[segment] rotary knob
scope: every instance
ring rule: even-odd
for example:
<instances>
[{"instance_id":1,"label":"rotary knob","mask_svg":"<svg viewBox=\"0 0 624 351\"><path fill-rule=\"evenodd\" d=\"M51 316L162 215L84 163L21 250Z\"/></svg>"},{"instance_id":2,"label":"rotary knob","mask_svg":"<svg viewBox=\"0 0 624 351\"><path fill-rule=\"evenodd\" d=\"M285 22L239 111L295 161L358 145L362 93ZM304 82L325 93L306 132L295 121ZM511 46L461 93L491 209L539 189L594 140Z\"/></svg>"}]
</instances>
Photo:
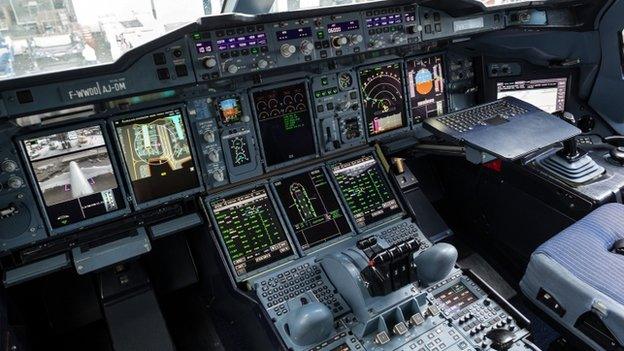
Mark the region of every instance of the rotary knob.
<instances>
[{"instance_id":1,"label":"rotary knob","mask_svg":"<svg viewBox=\"0 0 624 351\"><path fill-rule=\"evenodd\" d=\"M264 68L268 67L268 61L267 61L263 59L259 59L257 63L257 67L260 69L266 69Z\"/></svg>"},{"instance_id":2,"label":"rotary knob","mask_svg":"<svg viewBox=\"0 0 624 351\"><path fill-rule=\"evenodd\" d=\"M206 142L211 143L215 142L215 133L212 131L208 131L203 134L203 138Z\"/></svg>"},{"instance_id":3,"label":"rotary knob","mask_svg":"<svg viewBox=\"0 0 624 351\"><path fill-rule=\"evenodd\" d=\"M215 171L212 175L215 181L218 182L223 182L224 180L224 175L223 171L219 170L217 171Z\"/></svg>"},{"instance_id":4,"label":"rotary knob","mask_svg":"<svg viewBox=\"0 0 624 351\"><path fill-rule=\"evenodd\" d=\"M349 101L345 101L338 104L337 103L336 109L339 111L345 111L349 109L351 105L351 102Z\"/></svg>"},{"instance_id":5,"label":"rotary knob","mask_svg":"<svg viewBox=\"0 0 624 351\"><path fill-rule=\"evenodd\" d=\"M345 45L348 43L348 39L346 37L342 36L337 36L332 39L332 44L334 48L340 48L340 47Z\"/></svg>"},{"instance_id":6,"label":"rotary knob","mask_svg":"<svg viewBox=\"0 0 624 351\"><path fill-rule=\"evenodd\" d=\"M363 40L363 36L359 34L355 35L356 34L352 35L351 35L349 39L350 39L351 44L356 45L362 42Z\"/></svg>"},{"instance_id":7,"label":"rotary knob","mask_svg":"<svg viewBox=\"0 0 624 351\"><path fill-rule=\"evenodd\" d=\"M250 116L248 115L244 115L241 117L241 121L245 123L249 122L250 120Z\"/></svg>"},{"instance_id":8,"label":"rotary knob","mask_svg":"<svg viewBox=\"0 0 624 351\"><path fill-rule=\"evenodd\" d=\"M391 40L393 44L401 44L405 42L405 38L404 34L400 33L395 33L397 34L393 35Z\"/></svg>"},{"instance_id":9,"label":"rotary knob","mask_svg":"<svg viewBox=\"0 0 624 351\"><path fill-rule=\"evenodd\" d=\"M208 157L210 161L214 163L218 163L220 159L219 154L215 151L213 150L208 153Z\"/></svg>"},{"instance_id":10,"label":"rotary knob","mask_svg":"<svg viewBox=\"0 0 624 351\"><path fill-rule=\"evenodd\" d=\"M7 173L11 173L16 171L18 167L16 162L11 160L5 160L0 166L0 168L2 171Z\"/></svg>"},{"instance_id":11,"label":"rotary knob","mask_svg":"<svg viewBox=\"0 0 624 351\"><path fill-rule=\"evenodd\" d=\"M238 72L239 68L234 64L232 64L227 67L227 71L231 74L236 74Z\"/></svg>"},{"instance_id":12,"label":"rotary knob","mask_svg":"<svg viewBox=\"0 0 624 351\"><path fill-rule=\"evenodd\" d=\"M22 187L24 183L22 178L16 176L12 176L7 180L7 184L9 188L13 189L17 189Z\"/></svg>"},{"instance_id":13,"label":"rotary knob","mask_svg":"<svg viewBox=\"0 0 624 351\"><path fill-rule=\"evenodd\" d=\"M303 40L301 43L300 48L301 53L305 55L309 55L313 52L314 48L314 44L311 42L307 40Z\"/></svg>"},{"instance_id":14,"label":"rotary knob","mask_svg":"<svg viewBox=\"0 0 624 351\"><path fill-rule=\"evenodd\" d=\"M214 68L217 64L217 62L215 58L211 57L208 57L203 60L203 64L205 68L210 69Z\"/></svg>"},{"instance_id":15,"label":"rotary knob","mask_svg":"<svg viewBox=\"0 0 624 351\"><path fill-rule=\"evenodd\" d=\"M383 42L380 40L376 39L369 41L369 46L372 48L381 48L379 47L383 46Z\"/></svg>"},{"instance_id":16,"label":"rotary knob","mask_svg":"<svg viewBox=\"0 0 624 351\"><path fill-rule=\"evenodd\" d=\"M280 49L280 51L281 55L285 58L289 58L290 57L296 52L296 48L294 45L288 44L283 44Z\"/></svg>"}]
</instances>

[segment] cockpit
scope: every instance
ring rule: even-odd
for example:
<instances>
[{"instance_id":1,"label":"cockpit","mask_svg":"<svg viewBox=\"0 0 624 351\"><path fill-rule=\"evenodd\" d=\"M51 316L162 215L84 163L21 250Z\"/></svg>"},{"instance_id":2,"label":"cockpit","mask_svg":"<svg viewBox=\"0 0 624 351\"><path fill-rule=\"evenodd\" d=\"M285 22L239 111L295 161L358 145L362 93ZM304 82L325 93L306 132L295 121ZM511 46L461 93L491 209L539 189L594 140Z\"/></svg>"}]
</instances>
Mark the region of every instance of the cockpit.
<instances>
[{"instance_id":1,"label":"cockpit","mask_svg":"<svg viewBox=\"0 0 624 351\"><path fill-rule=\"evenodd\" d=\"M95 2L84 0L0 0L0 340L5 350L101 350L476 351L624 351L624 89L624 0L379 0L168 0Z\"/></svg>"}]
</instances>

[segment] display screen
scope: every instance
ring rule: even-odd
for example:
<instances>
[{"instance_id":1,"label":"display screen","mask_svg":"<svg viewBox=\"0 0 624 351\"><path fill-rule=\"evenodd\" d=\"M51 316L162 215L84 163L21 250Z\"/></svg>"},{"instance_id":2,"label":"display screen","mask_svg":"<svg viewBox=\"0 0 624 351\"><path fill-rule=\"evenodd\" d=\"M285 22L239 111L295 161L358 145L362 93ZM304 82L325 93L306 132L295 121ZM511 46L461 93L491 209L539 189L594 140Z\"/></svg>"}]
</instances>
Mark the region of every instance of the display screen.
<instances>
[{"instance_id":1,"label":"display screen","mask_svg":"<svg viewBox=\"0 0 624 351\"><path fill-rule=\"evenodd\" d=\"M312 34L312 29L309 27L303 27L301 28L277 31L276 33L277 39L279 41L291 40L310 37Z\"/></svg>"},{"instance_id":2,"label":"display screen","mask_svg":"<svg viewBox=\"0 0 624 351\"><path fill-rule=\"evenodd\" d=\"M353 216L358 227L362 228L376 222L394 215L403 213L386 179L380 166L372 155L365 155L354 159L337 163L331 164L331 170L338 183L341 192Z\"/></svg>"},{"instance_id":3,"label":"display screen","mask_svg":"<svg viewBox=\"0 0 624 351\"><path fill-rule=\"evenodd\" d=\"M267 166L273 166L289 161L316 154L315 138L312 123L312 119L308 102L306 84L302 82L295 84L272 89L254 92L253 97L265 158Z\"/></svg>"},{"instance_id":4,"label":"display screen","mask_svg":"<svg viewBox=\"0 0 624 351\"><path fill-rule=\"evenodd\" d=\"M199 54L203 54L212 52L212 42L210 41L203 41L201 42L196 42L195 44L197 53Z\"/></svg>"},{"instance_id":5,"label":"display screen","mask_svg":"<svg viewBox=\"0 0 624 351\"><path fill-rule=\"evenodd\" d=\"M407 70L408 88L411 110L411 115L414 123L419 123L427 118L440 116L446 112L445 86L444 75L444 64L442 55L436 55L423 58L418 58L406 61Z\"/></svg>"},{"instance_id":6,"label":"display screen","mask_svg":"<svg viewBox=\"0 0 624 351\"><path fill-rule=\"evenodd\" d=\"M380 16L366 19L366 24L367 28L371 28L375 27L384 26L402 23L402 21L401 14L392 14L390 15Z\"/></svg>"},{"instance_id":7,"label":"display screen","mask_svg":"<svg viewBox=\"0 0 624 351\"><path fill-rule=\"evenodd\" d=\"M239 97L233 97L231 98L227 98L217 101L217 108L222 124L229 125L241 121L242 113L242 109L241 102Z\"/></svg>"},{"instance_id":8,"label":"display screen","mask_svg":"<svg viewBox=\"0 0 624 351\"><path fill-rule=\"evenodd\" d=\"M210 203L219 231L237 276L241 276L252 272L292 255L293 251L285 232L278 219L276 211L264 187L260 187L242 193L216 200Z\"/></svg>"},{"instance_id":9,"label":"display screen","mask_svg":"<svg viewBox=\"0 0 624 351\"><path fill-rule=\"evenodd\" d=\"M22 141L27 154L51 227L55 229L99 216L125 207L108 151L101 126L92 126L30 139Z\"/></svg>"},{"instance_id":10,"label":"display screen","mask_svg":"<svg viewBox=\"0 0 624 351\"><path fill-rule=\"evenodd\" d=\"M217 40L217 46L219 51L224 51L234 49L239 49L267 44L267 38L265 33L255 33L257 34L244 35L233 37L226 38Z\"/></svg>"},{"instance_id":11,"label":"display screen","mask_svg":"<svg viewBox=\"0 0 624 351\"><path fill-rule=\"evenodd\" d=\"M136 202L140 204L153 200L173 195L199 187L199 181L191 151L186 129L180 108L142 116L118 120L114 122L118 139L121 146L124 161L130 180Z\"/></svg>"},{"instance_id":12,"label":"display screen","mask_svg":"<svg viewBox=\"0 0 624 351\"><path fill-rule=\"evenodd\" d=\"M357 20L351 20L353 21L348 21L335 23L331 23L327 25L327 29L329 34L338 33L346 31L356 30L359 29L359 21Z\"/></svg>"},{"instance_id":13,"label":"display screen","mask_svg":"<svg viewBox=\"0 0 624 351\"><path fill-rule=\"evenodd\" d=\"M242 128L240 130L234 129L227 131L227 134L223 135L223 140L227 140L227 147L229 148L231 161L234 167L239 167L251 163L252 159L251 158L250 149L247 136L250 132L248 129Z\"/></svg>"},{"instance_id":14,"label":"display screen","mask_svg":"<svg viewBox=\"0 0 624 351\"><path fill-rule=\"evenodd\" d=\"M567 86L567 78L552 78L546 79L527 80L511 82L501 82L497 83L497 99L508 96L512 96L535 106L548 113L560 112L565 110Z\"/></svg>"},{"instance_id":15,"label":"display screen","mask_svg":"<svg viewBox=\"0 0 624 351\"><path fill-rule=\"evenodd\" d=\"M461 282L445 290L433 297L443 302L451 314L460 310L469 305L477 300L477 297Z\"/></svg>"},{"instance_id":16,"label":"display screen","mask_svg":"<svg viewBox=\"0 0 624 351\"><path fill-rule=\"evenodd\" d=\"M364 112L369 135L378 135L407 126L407 120L405 110L403 87L402 68L401 63L391 63L363 69L359 71Z\"/></svg>"},{"instance_id":17,"label":"display screen","mask_svg":"<svg viewBox=\"0 0 624 351\"><path fill-rule=\"evenodd\" d=\"M274 183L279 199L294 230L301 247L305 250L340 236L350 233L351 229L325 174L320 168L280 180Z\"/></svg>"}]
</instances>

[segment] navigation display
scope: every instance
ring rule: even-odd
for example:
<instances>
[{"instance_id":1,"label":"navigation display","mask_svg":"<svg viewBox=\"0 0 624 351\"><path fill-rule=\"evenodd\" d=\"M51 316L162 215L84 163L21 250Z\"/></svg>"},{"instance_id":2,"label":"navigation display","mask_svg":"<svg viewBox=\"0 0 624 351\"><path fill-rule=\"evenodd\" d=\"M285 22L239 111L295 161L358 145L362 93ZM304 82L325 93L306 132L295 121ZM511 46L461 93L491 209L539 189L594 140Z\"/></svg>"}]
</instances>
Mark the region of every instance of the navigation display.
<instances>
[{"instance_id":1,"label":"navigation display","mask_svg":"<svg viewBox=\"0 0 624 351\"><path fill-rule=\"evenodd\" d=\"M497 99L509 96L517 98L533 105L548 113L560 112L565 110L567 87L567 78L551 78L549 79L543 79L529 80L510 82L501 82L497 83Z\"/></svg>"},{"instance_id":2,"label":"navigation display","mask_svg":"<svg viewBox=\"0 0 624 351\"><path fill-rule=\"evenodd\" d=\"M351 229L325 174L320 168L311 171L283 179L274 183L275 188L289 220L294 230L301 247L305 250L351 232Z\"/></svg>"},{"instance_id":3,"label":"navigation display","mask_svg":"<svg viewBox=\"0 0 624 351\"><path fill-rule=\"evenodd\" d=\"M477 300L477 297L461 282L445 290L434 296L434 298L439 300L443 302L446 306L449 311L449 314L452 314L460 310L469 305Z\"/></svg>"},{"instance_id":4,"label":"navigation display","mask_svg":"<svg viewBox=\"0 0 624 351\"><path fill-rule=\"evenodd\" d=\"M340 190L359 228L365 227L371 224L394 215L403 213L388 183L384 177L382 169L372 155L364 155L357 158L332 164L330 165L332 173L336 179Z\"/></svg>"},{"instance_id":5,"label":"navigation display","mask_svg":"<svg viewBox=\"0 0 624 351\"><path fill-rule=\"evenodd\" d=\"M220 199L214 200L210 203L219 231L237 277L245 275L292 255L293 251L285 232L277 217L277 213L264 187L259 187L248 191Z\"/></svg>"},{"instance_id":6,"label":"navigation display","mask_svg":"<svg viewBox=\"0 0 624 351\"><path fill-rule=\"evenodd\" d=\"M370 136L378 135L407 126L407 120L404 102L402 67L401 63L396 62L363 69L359 71L364 112L369 134Z\"/></svg>"},{"instance_id":7,"label":"navigation display","mask_svg":"<svg viewBox=\"0 0 624 351\"><path fill-rule=\"evenodd\" d=\"M266 162L268 167L316 154L316 149L314 133L312 125L312 118L309 108L306 85L303 81L295 84L267 90L253 92L253 100Z\"/></svg>"},{"instance_id":8,"label":"navigation display","mask_svg":"<svg viewBox=\"0 0 624 351\"><path fill-rule=\"evenodd\" d=\"M409 98L410 100L411 115L414 123L421 123L424 119L443 115L446 111L445 87L444 74L444 63L442 54L428 57L414 59L406 61Z\"/></svg>"},{"instance_id":9,"label":"navigation display","mask_svg":"<svg viewBox=\"0 0 624 351\"><path fill-rule=\"evenodd\" d=\"M24 140L23 145L27 155L52 228L59 228L103 215L125 207L108 151L101 126L92 126Z\"/></svg>"},{"instance_id":10,"label":"navigation display","mask_svg":"<svg viewBox=\"0 0 624 351\"><path fill-rule=\"evenodd\" d=\"M189 141L181 110L176 108L166 111L154 113L142 116L118 120L114 122L124 161L134 194L135 201L139 204L174 195L199 187L199 181L194 161L191 153Z\"/></svg>"}]
</instances>

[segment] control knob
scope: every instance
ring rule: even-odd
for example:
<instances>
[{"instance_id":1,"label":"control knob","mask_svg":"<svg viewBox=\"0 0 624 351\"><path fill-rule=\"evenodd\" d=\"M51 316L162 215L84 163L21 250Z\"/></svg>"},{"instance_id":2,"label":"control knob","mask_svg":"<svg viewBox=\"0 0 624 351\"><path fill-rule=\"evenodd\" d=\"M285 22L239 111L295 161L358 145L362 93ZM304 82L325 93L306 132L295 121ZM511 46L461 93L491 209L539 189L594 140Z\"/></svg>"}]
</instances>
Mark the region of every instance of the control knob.
<instances>
[{"instance_id":1,"label":"control knob","mask_svg":"<svg viewBox=\"0 0 624 351\"><path fill-rule=\"evenodd\" d=\"M213 177L216 182L223 182L224 180L224 174L222 170L218 170L213 173Z\"/></svg>"},{"instance_id":2,"label":"control knob","mask_svg":"<svg viewBox=\"0 0 624 351\"><path fill-rule=\"evenodd\" d=\"M266 69L264 68L268 67L268 61L267 61L263 59L259 59L257 63L257 67L260 69Z\"/></svg>"},{"instance_id":3,"label":"control knob","mask_svg":"<svg viewBox=\"0 0 624 351\"><path fill-rule=\"evenodd\" d=\"M309 55L313 52L314 48L314 44L311 42L307 40L303 40L301 43L300 48L301 53L305 55Z\"/></svg>"},{"instance_id":4,"label":"control knob","mask_svg":"<svg viewBox=\"0 0 624 351\"><path fill-rule=\"evenodd\" d=\"M342 36L337 36L332 39L332 44L334 48L340 48L340 47L345 45L348 43L348 39L346 37Z\"/></svg>"},{"instance_id":5,"label":"control knob","mask_svg":"<svg viewBox=\"0 0 624 351\"><path fill-rule=\"evenodd\" d=\"M16 162L11 160L5 160L0 166L0 168L2 171L7 173L11 173L16 171L18 167Z\"/></svg>"},{"instance_id":6,"label":"control knob","mask_svg":"<svg viewBox=\"0 0 624 351\"><path fill-rule=\"evenodd\" d=\"M233 64L232 64L227 67L227 71L231 74L236 74L238 72L239 68L237 65Z\"/></svg>"},{"instance_id":7,"label":"control knob","mask_svg":"<svg viewBox=\"0 0 624 351\"><path fill-rule=\"evenodd\" d=\"M349 109L351 105L351 102L349 101L344 101L342 102L337 104L336 106L336 110L341 111L345 111Z\"/></svg>"},{"instance_id":8,"label":"control knob","mask_svg":"<svg viewBox=\"0 0 624 351\"><path fill-rule=\"evenodd\" d=\"M363 36L359 34L353 34L355 35L351 35L349 39L350 39L350 42L352 45L356 45L362 42L363 40Z\"/></svg>"},{"instance_id":9,"label":"control knob","mask_svg":"<svg viewBox=\"0 0 624 351\"><path fill-rule=\"evenodd\" d=\"M292 56L296 51L296 49L294 45L288 44L283 44L280 49L281 54L284 58L288 58Z\"/></svg>"},{"instance_id":10,"label":"control knob","mask_svg":"<svg viewBox=\"0 0 624 351\"><path fill-rule=\"evenodd\" d=\"M248 115L244 115L241 117L241 121L245 123L248 123L250 120L250 116Z\"/></svg>"},{"instance_id":11,"label":"control knob","mask_svg":"<svg viewBox=\"0 0 624 351\"><path fill-rule=\"evenodd\" d=\"M210 69L214 68L217 64L217 62L215 58L211 57L208 57L203 60L203 64L205 68Z\"/></svg>"},{"instance_id":12,"label":"control knob","mask_svg":"<svg viewBox=\"0 0 624 351\"><path fill-rule=\"evenodd\" d=\"M369 42L369 46L372 48L379 48L383 46L383 42L381 40L377 39L374 39Z\"/></svg>"},{"instance_id":13,"label":"control knob","mask_svg":"<svg viewBox=\"0 0 624 351\"><path fill-rule=\"evenodd\" d=\"M396 45L404 43L406 39L404 34L402 33L395 33L391 38L391 42Z\"/></svg>"},{"instance_id":14,"label":"control knob","mask_svg":"<svg viewBox=\"0 0 624 351\"><path fill-rule=\"evenodd\" d=\"M219 155L216 151L212 150L213 151L209 151L208 156L209 160L214 163L218 163L220 159Z\"/></svg>"},{"instance_id":15,"label":"control knob","mask_svg":"<svg viewBox=\"0 0 624 351\"><path fill-rule=\"evenodd\" d=\"M9 188L13 189L17 189L22 187L24 183L22 178L16 176L12 176L7 180L7 184Z\"/></svg>"},{"instance_id":16,"label":"control knob","mask_svg":"<svg viewBox=\"0 0 624 351\"><path fill-rule=\"evenodd\" d=\"M215 133L212 131L208 131L203 134L203 138L206 142L211 143L215 142Z\"/></svg>"}]
</instances>

